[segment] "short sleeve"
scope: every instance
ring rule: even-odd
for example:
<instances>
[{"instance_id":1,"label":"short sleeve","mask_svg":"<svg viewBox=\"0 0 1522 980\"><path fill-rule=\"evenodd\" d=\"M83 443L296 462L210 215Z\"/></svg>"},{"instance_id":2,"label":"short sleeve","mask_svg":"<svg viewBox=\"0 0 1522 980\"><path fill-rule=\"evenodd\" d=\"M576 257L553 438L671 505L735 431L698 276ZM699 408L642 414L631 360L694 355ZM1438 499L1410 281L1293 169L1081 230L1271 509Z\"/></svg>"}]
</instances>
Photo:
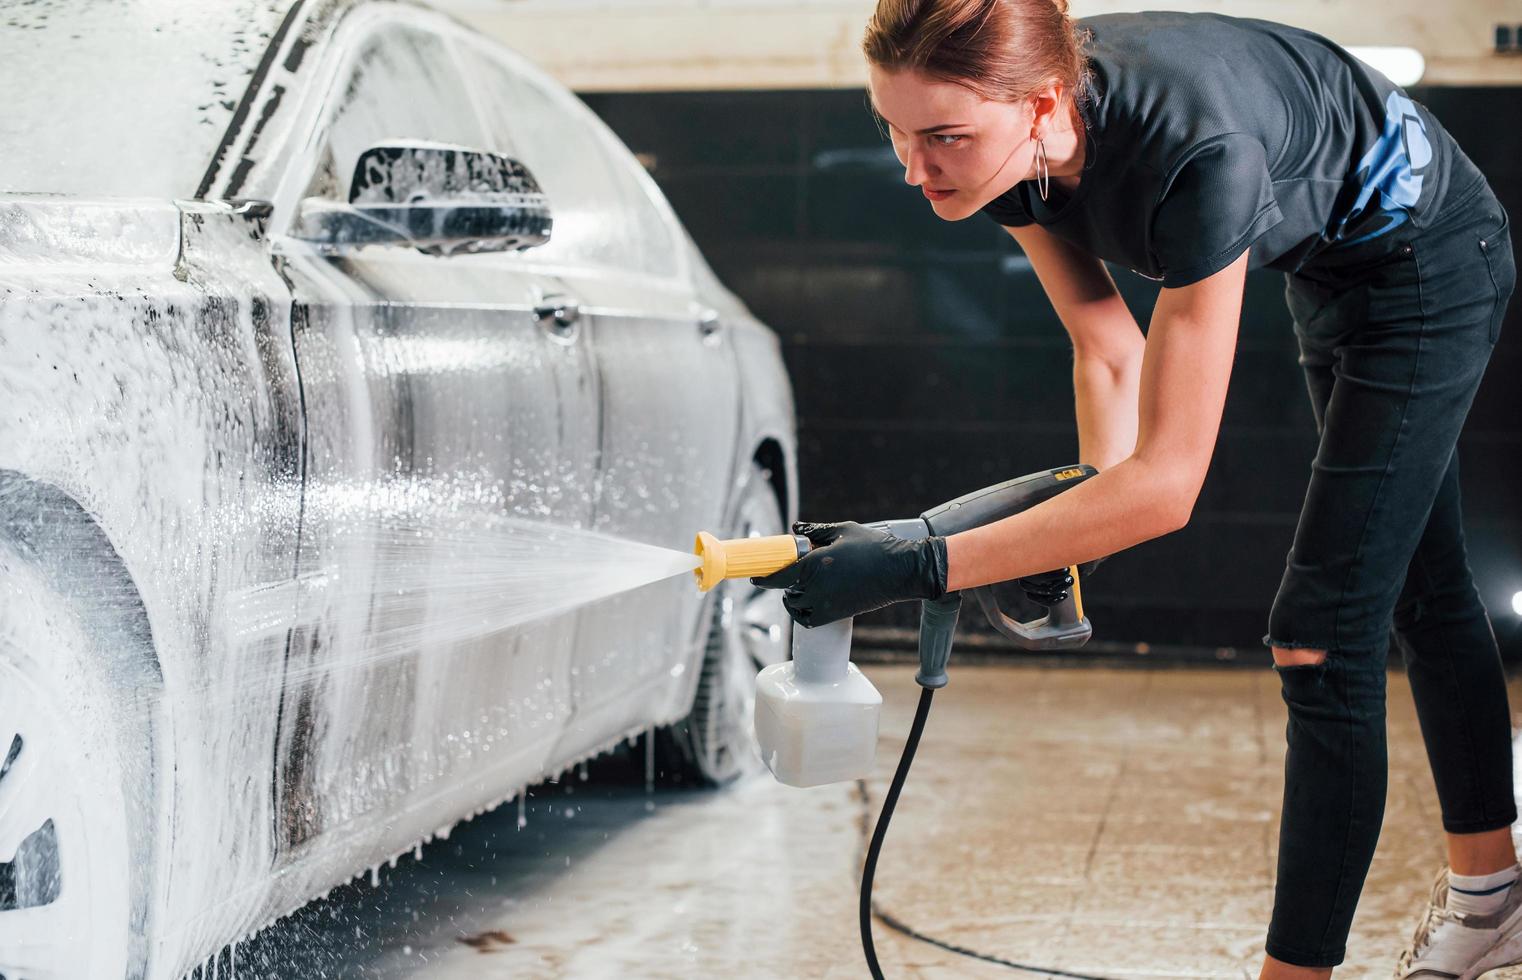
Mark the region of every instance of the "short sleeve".
<instances>
[{"instance_id":1,"label":"short sleeve","mask_svg":"<svg viewBox=\"0 0 1522 980\"><path fill-rule=\"evenodd\" d=\"M1021 227L1032 224L1033 220L1026 211L1020 200L1017 186L1011 189L983 206L980 210L1002 226Z\"/></svg>"},{"instance_id":2,"label":"short sleeve","mask_svg":"<svg viewBox=\"0 0 1522 980\"><path fill-rule=\"evenodd\" d=\"M1284 219L1275 200L1264 148L1256 138L1240 133L1229 133L1199 143L1177 167L1153 211L1150 227L1151 248L1166 287L1176 287L1198 282L1232 263L1266 232Z\"/></svg>"}]
</instances>

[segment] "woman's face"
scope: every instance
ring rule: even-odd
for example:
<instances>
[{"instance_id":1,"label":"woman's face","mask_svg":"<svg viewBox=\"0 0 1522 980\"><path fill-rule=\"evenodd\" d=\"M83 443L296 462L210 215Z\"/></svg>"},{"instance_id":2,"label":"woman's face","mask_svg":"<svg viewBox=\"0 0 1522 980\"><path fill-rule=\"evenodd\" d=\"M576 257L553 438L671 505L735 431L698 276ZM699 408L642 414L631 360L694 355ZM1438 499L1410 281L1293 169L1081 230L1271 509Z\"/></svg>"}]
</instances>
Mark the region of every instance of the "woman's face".
<instances>
[{"instance_id":1,"label":"woman's face","mask_svg":"<svg viewBox=\"0 0 1522 980\"><path fill-rule=\"evenodd\" d=\"M905 181L926 191L936 215L949 222L966 218L1033 172L1036 143L1030 138L1033 112L1031 105L987 101L964 86L930 78L915 70L890 71L869 64L869 93L877 112L887 123L896 155L905 168ZM927 192L950 191L947 195Z\"/></svg>"}]
</instances>

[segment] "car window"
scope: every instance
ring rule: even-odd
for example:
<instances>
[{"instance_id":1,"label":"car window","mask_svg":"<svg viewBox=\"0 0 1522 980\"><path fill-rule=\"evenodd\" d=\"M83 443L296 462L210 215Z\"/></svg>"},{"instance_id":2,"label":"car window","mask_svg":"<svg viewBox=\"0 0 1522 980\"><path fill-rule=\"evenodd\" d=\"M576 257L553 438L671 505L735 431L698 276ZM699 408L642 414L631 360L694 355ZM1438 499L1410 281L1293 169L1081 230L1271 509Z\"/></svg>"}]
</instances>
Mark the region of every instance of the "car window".
<instances>
[{"instance_id":1,"label":"car window","mask_svg":"<svg viewBox=\"0 0 1522 980\"><path fill-rule=\"evenodd\" d=\"M513 55L461 41L461 62L477 97L491 149L521 161L535 177L549 200L553 223L550 242L529 252L534 260L607 266L661 276L677 275L677 245L666 217L650 198L637 161L615 138L608 139L600 120L578 98Z\"/></svg>"},{"instance_id":2,"label":"car window","mask_svg":"<svg viewBox=\"0 0 1522 980\"><path fill-rule=\"evenodd\" d=\"M319 165L305 194L346 201L355 165L360 154L371 146L391 140L424 140L462 145L475 149L488 149L483 127L455 65L451 42L437 34L408 25L392 24L379 28L362 42L323 119L324 135Z\"/></svg>"}]
</instances>

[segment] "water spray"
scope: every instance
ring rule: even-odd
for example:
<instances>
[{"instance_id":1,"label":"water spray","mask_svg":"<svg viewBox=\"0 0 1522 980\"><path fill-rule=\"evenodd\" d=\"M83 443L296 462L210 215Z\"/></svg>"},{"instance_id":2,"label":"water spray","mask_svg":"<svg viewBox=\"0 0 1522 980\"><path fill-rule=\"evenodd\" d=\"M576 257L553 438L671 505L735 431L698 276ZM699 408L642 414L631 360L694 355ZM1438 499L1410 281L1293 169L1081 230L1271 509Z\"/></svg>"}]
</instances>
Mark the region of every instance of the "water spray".
<instances>
[{"instance_id":1,"label":"water spray","mask_svg":"<svg viewBox=\"0 0 1522 980\"><path fill-rule=\"evenodd\" d=\"M864 778L873 772L882 697L849 658L853 620L848 618L813 628L794 626L792 660L767 667L758 674L754 724L762 758L777 780L799 788ZM860 923L863 950L873 977L882 980L871 935L871 887L881 845L925 724L933 692L948 683L947 666L964 593L922 602L917 680L923 689L913 724L867 851L861 886ZM910 540L955 534L1022 512L1084 481L1098 472L1092 466L1076 465L1034 473L964 495L913 518L877 522L867 525ZM721 540L705 532L698 534L694 551L701 563L693 573L703 592L727 578L762 576L781 570L806 555L812 546L806 537L790 535ZM1083 612L1078 567L1073 565L1071 593L1040 617L1024 623L1006 614L989 584L968 590L994 627L1021 648L1033 650L1072 649L1085 643L1093 631ZM1005 965L1059 976L1078 977L1082 975L996 960Z\"/></svg>"}]
</instances>

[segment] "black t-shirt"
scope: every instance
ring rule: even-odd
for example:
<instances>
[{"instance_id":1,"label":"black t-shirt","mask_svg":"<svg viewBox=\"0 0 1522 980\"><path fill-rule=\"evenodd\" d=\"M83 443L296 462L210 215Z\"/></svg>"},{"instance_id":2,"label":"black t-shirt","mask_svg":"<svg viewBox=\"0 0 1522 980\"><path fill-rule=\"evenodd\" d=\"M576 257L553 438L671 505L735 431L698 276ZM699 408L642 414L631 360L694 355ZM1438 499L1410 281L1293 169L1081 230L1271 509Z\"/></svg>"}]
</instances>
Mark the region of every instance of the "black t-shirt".
<instances>
[{"instance_id":1,"label":"black t-shirt","mask_svg":"<svg viewBox=\"0 0 1522 980\"><path fill-rule=\"evenodd\" d=\"M1084 47L1091 73L1080 108L1087 132L1083 175L1070 198L1051 184L1049 201L1041 202L1033 181L1022 181L981 209L1004 226L1039 223L1059 238L1171 287L1193 283L1223 268L1251 247L1250 268L1265 266L1290 272L1386 252L1431 221L1439 208L1475 194L1484 178L1426 108L1412 101L1400 88L1329 40L1307 31L1259 20L1204 13L1147 12L1110 14L1078 20L1091 35Z\"/></svg>"}]
</instances>

